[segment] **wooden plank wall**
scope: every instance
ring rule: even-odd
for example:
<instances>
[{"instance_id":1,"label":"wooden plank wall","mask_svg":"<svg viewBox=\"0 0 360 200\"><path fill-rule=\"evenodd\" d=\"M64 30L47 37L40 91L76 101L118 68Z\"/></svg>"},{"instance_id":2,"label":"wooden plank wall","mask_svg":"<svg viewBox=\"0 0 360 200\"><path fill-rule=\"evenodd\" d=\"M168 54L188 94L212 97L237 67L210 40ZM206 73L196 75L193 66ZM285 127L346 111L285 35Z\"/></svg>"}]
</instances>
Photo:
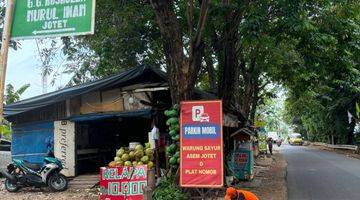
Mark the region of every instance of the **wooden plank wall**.
<instances>
[{"instance_id":1,"label":"wooden plank wall","mask_svg":"<svg viewBox=\"0 0 360 200\"><path fill-rule=\"evenodd\" d=\"M40 121L53 121L66 119L68 117L72 116L88 114L93 113L117 112L137 110L149 108L152 108L139 102L141 100L150 102L151 92L145 93L146 92L130 93L126 93L122 92L119 88L111 90L103 91L97 91L71 98L66 101L64 101L20 114L14 117L10 117L9 120L14 123L17 124ZM130 98L132 97L133 103L129 103Z\"/></svg>"},{"instance_id":2,"label":"wooden plank wall","mask_svg":"<svg viewBox=\"0 0 360 200\"><path fill-rule=\"evenodd\" d=\"M80 113L78 114L100 113L105 112L119 112L124 111L124 100L121 93L120 89L115 89L113 90L92 92L87 94L82 95L80 99Z\"/></svg>"}]
</instances>

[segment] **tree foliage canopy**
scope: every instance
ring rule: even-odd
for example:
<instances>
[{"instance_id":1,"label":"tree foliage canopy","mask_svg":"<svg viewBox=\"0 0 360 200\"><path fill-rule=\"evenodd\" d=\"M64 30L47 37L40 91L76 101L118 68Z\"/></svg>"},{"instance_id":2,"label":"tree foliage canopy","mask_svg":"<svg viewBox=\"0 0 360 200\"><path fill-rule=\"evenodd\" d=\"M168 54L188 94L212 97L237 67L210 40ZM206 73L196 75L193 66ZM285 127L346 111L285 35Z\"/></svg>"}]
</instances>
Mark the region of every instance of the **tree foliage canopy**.
<instances>
[{"instance_id":1,"label":"tree foliage canopy","mask_svg":"<svg viewBox=\"0 0 360 200\"><path fill-rule=\"evenodd\" d=\"M71 38L67 37L62 38L64 53L69 61L66 71L75 74L71 84L77 84L93 78L99 78L141 64L148 64L162 68L167 71L174 103L189 98L195 86L217 94L223 100L225 105L238 108L249 121L254 121L258 106L275 97L274 92L267 87L270 84L281 84L287 91L288 97L285 104L287 121L294 124L312 140L325 140L331 135L336 136L339 143L353 143L354 130L358 119L356 112L356 102L360 102L359 96L360 90L360 2L355 0L336 1L332 0L249 0L224 1L216 0L185 0L181 1L157 0L116 1L98 0L96 6L96 25L95 35ZM348 122L348 112L354 117L352 121Z\"/></svg>"}]
</instances>

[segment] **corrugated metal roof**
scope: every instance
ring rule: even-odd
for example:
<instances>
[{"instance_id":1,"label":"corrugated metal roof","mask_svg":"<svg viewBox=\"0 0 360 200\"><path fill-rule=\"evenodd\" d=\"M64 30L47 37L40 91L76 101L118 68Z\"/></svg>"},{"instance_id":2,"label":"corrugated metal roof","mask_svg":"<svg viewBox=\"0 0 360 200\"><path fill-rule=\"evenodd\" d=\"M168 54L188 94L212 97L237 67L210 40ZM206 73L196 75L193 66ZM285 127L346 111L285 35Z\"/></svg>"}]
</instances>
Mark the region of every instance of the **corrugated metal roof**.
<instances>
[{"instance_id":1,"label":"corrugated metal roof","mask_svg":"<svg viewBox=\"0 0 360 200\"><path fill-rule=\"evenodd\" d=\"M150 86L154 87L167 86L167 80L164 72L159 69L144 65L132 69L109 77L94 81L72 87L65 88L57 91L41 95L20 101L9 105L5 105L4 110L4 116L7 117L15 115L49 105L66 100L66 99L71 98L76 96L94 91L109 89L117 87L121 88L129 86L136 85L137 87L136 89L149 87Z\"/></svg>"}]
</instances>

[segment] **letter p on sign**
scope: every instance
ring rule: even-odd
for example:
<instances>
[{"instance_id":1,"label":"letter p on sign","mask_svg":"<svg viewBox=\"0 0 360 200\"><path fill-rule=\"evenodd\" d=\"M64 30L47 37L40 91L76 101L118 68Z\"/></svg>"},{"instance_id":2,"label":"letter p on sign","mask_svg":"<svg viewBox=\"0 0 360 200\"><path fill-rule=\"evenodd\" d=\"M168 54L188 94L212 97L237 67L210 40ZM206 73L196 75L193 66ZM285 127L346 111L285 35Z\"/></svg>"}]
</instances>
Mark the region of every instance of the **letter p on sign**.
<instances>
[{"instance_id":1,"label":"letter p on sign","mask_svg":"<svg viewBox=\"0 0 360 200\"><path fill-rule=\"evenodd\" d=\"M199 121L201 120L201 116L204 112L204 107L202 106L193 106L192 109L192 120L195 121Z\"/></svg>"}]
</instances>

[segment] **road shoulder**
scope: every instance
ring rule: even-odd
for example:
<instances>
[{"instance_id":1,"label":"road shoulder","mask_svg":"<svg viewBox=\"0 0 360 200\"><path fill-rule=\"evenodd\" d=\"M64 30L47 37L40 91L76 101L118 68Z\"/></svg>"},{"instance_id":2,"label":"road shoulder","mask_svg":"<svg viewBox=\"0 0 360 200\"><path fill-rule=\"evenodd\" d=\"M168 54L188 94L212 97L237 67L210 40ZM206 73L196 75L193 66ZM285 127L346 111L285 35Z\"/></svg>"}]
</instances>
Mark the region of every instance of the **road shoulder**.
<instances>
[{"instance_id":1,"label":"road shoulder","mask_svg":"<svg viewBox=\"0 0 360 200\"><path fill-rule=\"evenodd\" d=\"M323 146L313 145L309 145L308 147L315 149L331 152L332 152L343 155L347 157L349 157L353 158L358 159L360 160L360 154L358 153L356 153L350 150L347 150L335 149Z\"/></svg>"},{"instance_id":2,"label":"road shoulder","mask_svg":"<svg viewBox=\"0 0 360 200\"><path fill-rule=\"evenodd\" d=\"M287 163L283 155L279 151L275 151L271 158L264 157L260 157L256 159L255 172L255 176L253 181L247 182L242 182L235 187L248 190L253 192L262 200L287 200L287 192L286 175Z\"/></svg>"}]
</instances>

